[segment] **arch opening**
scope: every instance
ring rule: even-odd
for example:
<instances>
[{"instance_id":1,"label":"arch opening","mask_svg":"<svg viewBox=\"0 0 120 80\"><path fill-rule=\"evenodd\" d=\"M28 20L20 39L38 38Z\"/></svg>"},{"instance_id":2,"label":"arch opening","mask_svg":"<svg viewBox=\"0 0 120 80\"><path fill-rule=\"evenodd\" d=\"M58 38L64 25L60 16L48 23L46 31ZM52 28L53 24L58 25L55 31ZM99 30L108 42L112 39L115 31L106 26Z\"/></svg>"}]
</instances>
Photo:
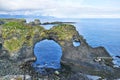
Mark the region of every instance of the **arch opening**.
<instances>
[{"instance_id":1,"label":"arch opening","mask_svg":"<svg viewBox=\"0 0 120 80\"><path fill-rule=\"evenodd\" d=\"M81 42L76 35L74 35L72 41L73 46L75 47L79 47L81 44Z\"/></svg>"},{"instance_id":2,"label":"arch opening","mask_svg":"<svg viewBox=\"0 0 120 80\"><path fill-rule=\"evenodd\" d=\"M73 41L73 46L75 47L79 47L81 43L77 41Z\"/></svg>"},{"instance_id":3,"label":"arch opening","mask_svg":"<svg viewBox=\"0 0 120 80\"><path fill-rule=\"evenodd\" d=\"M46 39L41 41L40 41L35 44L34 49L34 54L36 58L36 60L33 64L33 67L38 68L39 68L39 72L40 70L43 71L45 70L41 70L41 69L45 68L43 69L47 68L56 69L60 69L61 68L61 64L60 64L62 53L62 49L60 45L53 40L50 40Z\"/></svg>"}]
</instances>

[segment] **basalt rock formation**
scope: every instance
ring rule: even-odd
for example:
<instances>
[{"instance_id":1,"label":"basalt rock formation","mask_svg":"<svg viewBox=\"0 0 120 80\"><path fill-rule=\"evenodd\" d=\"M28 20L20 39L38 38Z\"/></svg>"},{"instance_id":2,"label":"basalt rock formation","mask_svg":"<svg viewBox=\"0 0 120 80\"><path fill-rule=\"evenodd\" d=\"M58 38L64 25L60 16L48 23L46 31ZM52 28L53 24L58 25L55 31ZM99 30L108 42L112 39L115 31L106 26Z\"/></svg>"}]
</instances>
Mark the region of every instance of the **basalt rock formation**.
<instances>
[{"instance_id":1,"label":"basalt rock formation","mask_svg":"<svg viewBox=\"0 0 120 80\"><path fill-rule=\"evenodd\" d=\"M51 39L57 42L61 46L63 51L61 61L62 64L69 66L70 70L73 72L83 74L87 74L99 76L103 78L110 79L115 79L120 78L120 70L117 68L113 68L112 59L112 58L109 54L105 49L106 48L102 47L92 48L86 41L83 37L83 36L78 33L73 25L63 24L62 24L55 26L49 30L45 30L42 26L36 25L33 26L33 25L25 23L25 21L17 20L16 22L16 19L8 20L2 20L1 18L2 23L0 26L0 36L1 34L0 41L1 41L0 44L3 46L1 50L0 57L1 60L6 60L14 65L10 68L8 68L6 69L8 70L12 68L15 69L17 69L10 72L8 72L12 75L13 73L18 74L22 70L19 70L16 66L16 64L18 68L18 64L23 63L29 61L34 58L35 58L33 50L35 44L40 41L46 39ZM0 75L7 75L7 71L4 73L5 72L1 69L6 65L1 63L0 70L1 68ZM80 42L80 46L76 47L73 46L73 41L75 41ZM12 64L8 64L9 67ZM76 77L79 79L79 76Z\"/></svg>"}]
</instances>

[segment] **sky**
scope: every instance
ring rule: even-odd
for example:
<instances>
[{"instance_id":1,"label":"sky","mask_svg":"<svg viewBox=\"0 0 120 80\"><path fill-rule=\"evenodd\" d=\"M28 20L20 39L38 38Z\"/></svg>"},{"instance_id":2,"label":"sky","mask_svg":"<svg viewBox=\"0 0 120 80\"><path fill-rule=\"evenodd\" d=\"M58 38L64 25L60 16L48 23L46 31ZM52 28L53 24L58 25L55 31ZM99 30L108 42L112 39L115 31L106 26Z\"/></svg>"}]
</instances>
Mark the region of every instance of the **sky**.
<instances>
[{"instance_id":1,"label":"sky","mask_svg":"<svg viewBox=\"0 0 120 80\"><path fill-rule=\"evenodd\" d=\"M2 14L19 15L26 15L43 16L51 16L59 18L120 18L120 0L0 0L0 15Z\"/></svg>"}]
</instances>

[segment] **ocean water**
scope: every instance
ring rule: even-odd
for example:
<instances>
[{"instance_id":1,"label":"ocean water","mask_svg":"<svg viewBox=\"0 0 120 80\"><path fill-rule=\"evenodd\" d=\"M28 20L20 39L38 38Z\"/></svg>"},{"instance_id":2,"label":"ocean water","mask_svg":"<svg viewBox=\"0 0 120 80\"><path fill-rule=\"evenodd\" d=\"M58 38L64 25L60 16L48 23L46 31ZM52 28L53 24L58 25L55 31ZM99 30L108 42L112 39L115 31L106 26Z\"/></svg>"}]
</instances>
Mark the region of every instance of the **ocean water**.
<instances>
[{"instance_id":1,"label":"ocean water","mask_svg":"<svg viewBox=\"0 0 120 80\"><path fill-rule=\"evenodd\" d=\"M119 58L115 56L120 56L120 19L83 19L79 20L76 24L73 25L75 25L78 32L83 35L87 42L88 43L93 47L95 47L102 46L106 48L106 49L114 59L113 61L115 65L116 66L120 66L120 58Z\"/></svg>"},{"instance_id":2,"label":"ocean water","mask_svg":"<svg viewBox=\"0 0 120 80\"><path fill-rule=\"evenodd\" d=\"M115 56L120 56L120 19L56 19L56 21L64 21L62 22L66 21L75 22L77 23L73 24L76 28L76 29L79 33L79 34L83 35L87 42L87 43L93 47L95 47L102 46L106 48L106 49L113 58L114 59L113 61L116 67L119 67L120 65L120 58L119 58ZM44 28L48 29L53 27L50 26L50 28L48 24L47 26L44 25ZM47 20L44 19L43 22L47 21ZM49 20L49 21L53 21L54 20ZM41 20L42 22L42 19Z\"/></svg>"},{"instance_id":3,"label":"ocean water","mask_svg":"<svg viewBox=\"0 0 120 80\"><path fill-rule=\"evenodd\" d=\"M62 51L61 46L53 40L49 40L45 39L46 40L43 40L39 42L36 43L34 47L34 55L35 55L37 59L33 64L34 67L39 69L40 68L50 68L57 69L61 68L60 61L61 61Z\"/></svg>"},{"instance_id":4,"label":"ocean water","mask_svg":"<svg viewBox=\"0 0 120 80\"><path fill-rule=\"evenodd\" d=\"M80 42L73 41L73 46L76 47L80 46Z\"/></svg>"},{"instance_id":5,"label":"ocean water","mask_svg":"<svg viewBox=\"0 0 120 80\"><path fill-rule=\"evenodd\" d=\"M52 24L48 24L50 25L40 25L42 26L47 30L51 29L54 25Z\"/></svg>"}]
</instances>

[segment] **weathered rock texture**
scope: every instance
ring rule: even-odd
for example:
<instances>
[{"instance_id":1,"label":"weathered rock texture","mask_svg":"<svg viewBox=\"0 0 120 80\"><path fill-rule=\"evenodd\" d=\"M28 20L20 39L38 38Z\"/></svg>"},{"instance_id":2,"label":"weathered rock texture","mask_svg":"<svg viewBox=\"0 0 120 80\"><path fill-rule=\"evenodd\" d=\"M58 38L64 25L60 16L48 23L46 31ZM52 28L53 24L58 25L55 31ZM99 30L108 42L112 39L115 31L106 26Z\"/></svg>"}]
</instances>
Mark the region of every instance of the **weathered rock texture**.
<instances>
[{"instance_id":1,"label":"weathered rock texture","mask_svg":"<svg viewBox=\"0 0 120 80\"><path fill-rule=\"evenodd\" d=\"M78 33L73 25L63 24L61 24L57 26L55 26L49 30L45 30L43 27L34 25L35 26L30 26L32 25L25 23L23 20L22 22L18 20L18 21L3 20L4 25L0 25L0 33L2 30L2 37L0 37L1 41L2 41L3 49L0 54L0 58L3 60L8 59L17 64L18 64L27 60L29 60L28 61L34 57L35 57L34 54L33 49L35 44L40 41L46 39L51 39L55 41L61 45L63 51L62 56L61 63L62 63L69 66L72 72L80 72L84 74L87 74L101 76L102 78L113 79L120 78L120 70L112 67L113 66L112 61L112 60L109 54L105 49L106 48L102 47L93 48L87 44L85 39L80 35ZM74 47L73 45L73 41L76 41L81 43L81 45L77 47ZM3 66L1 64L0 68L1 70ZM0 74L1 76L2 74L2 69ZM10 74L12 75L12 70ZM7 76L7 73L3 74L5 75L6 74ZM78 75L77 78L80 78ZM75 76L76 77L77 73ZM108 58L110 59L107 59Z\"/></svg>"}]
</instances>

